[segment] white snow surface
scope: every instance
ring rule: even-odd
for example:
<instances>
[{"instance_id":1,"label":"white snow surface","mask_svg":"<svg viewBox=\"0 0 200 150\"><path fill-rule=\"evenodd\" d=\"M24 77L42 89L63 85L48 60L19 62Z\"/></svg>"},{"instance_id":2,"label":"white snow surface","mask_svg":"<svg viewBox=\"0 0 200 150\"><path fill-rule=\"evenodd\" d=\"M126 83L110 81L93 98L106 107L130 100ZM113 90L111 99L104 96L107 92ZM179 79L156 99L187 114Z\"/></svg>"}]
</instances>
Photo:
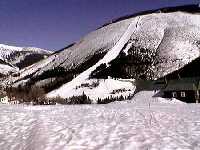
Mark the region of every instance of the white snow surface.
<instances>
[{"instance_id":1,"label":"white snow surface","mask_svg":"<svg viewBox=\"0 0 200 150\"><path fill-rule=\"evenodd\" d=\"M184 105L177 103L173 104L156 102L152 98L147 96L149 92L144 92L142 95L140 92L140 99L149 99L150 105L143 104L139 104L133 100L131 103L113 103L106 105L87 105L65 106L60 105L54 106L34 106L12 105L0 105L1 116L0 119L0 144L1 150L61 150L121 150L174 150L200 150L200 105L196 104L184 104Z\"/></svg>"}]
</instances>

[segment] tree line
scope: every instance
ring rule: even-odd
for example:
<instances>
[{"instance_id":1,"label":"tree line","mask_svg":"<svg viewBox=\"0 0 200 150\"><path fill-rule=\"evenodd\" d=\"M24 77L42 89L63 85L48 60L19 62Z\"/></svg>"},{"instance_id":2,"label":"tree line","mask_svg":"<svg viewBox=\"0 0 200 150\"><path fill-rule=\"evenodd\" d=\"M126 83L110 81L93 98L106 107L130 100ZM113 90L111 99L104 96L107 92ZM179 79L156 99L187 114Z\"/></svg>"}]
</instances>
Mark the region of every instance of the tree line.
<instances>
[{"instance_id":1,"label":"tree line","mask_svg":"<svg viewBox=\"0 0 200 150\"><path fill-rule=\"evenodd\" d=\"M35 86L29 87L31 88L25 88L20 86L18 87L7 87L6 90L7 96L8 96L10 101L17 100L20 102L18 103L23 103L37 105L50 105L61 104L66 105L85 104L91 104L95 102L97 100L93 100L83 92L82 95L69 97L69 98L54 97L55 98L48 98L45 96L45 92L43 88ZM130 100L133 96L131 94L127 96L119 95L121 96L109 96L105 98L98 98L96 103L99 104L107 104L116 101Z\"/></svg>"}]
</instances>

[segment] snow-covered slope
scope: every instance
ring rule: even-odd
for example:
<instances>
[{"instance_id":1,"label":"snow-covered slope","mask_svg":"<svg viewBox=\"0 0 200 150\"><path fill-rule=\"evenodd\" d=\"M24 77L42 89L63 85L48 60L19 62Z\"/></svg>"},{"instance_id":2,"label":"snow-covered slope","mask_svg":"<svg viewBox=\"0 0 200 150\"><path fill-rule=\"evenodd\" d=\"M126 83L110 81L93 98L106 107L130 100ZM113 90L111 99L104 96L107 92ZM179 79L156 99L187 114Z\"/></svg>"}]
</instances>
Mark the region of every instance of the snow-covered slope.
<instances>
[{"instance_id":1,"label":"snow-covered slope","mask_svg":"<svg viewBox=\"0 0 200 150\"><path fill-rule=\"evenodd\" d=\"M89 77L89 76L91 73L93 71L99 66L104 63L108 64L109 62L113 60L117 57L124 46L130 38L131 34L132 36L132 31L135 26L136 26L137 22L137 20L133 20L128 27L126 31L121 37L119 40L111 50L105 55L103 59L102 59L97 63L93 66L82 73L80 75L70 82L66 84L57 90L54 91L48 94L48 97L51 97L60 96L65 98L70 96L65 94L67 93L65 92L71 93L71 92L74 88L74 86L76 86L80 84L80 83L84 83Z\"/></svg>"},{"instance_id":2,"label":"snow-covered slope","mask_svg":"<svg viewBox=\"0 0 200 150\"><path fill-rule=\"evenodd\" d=\"M67 69L68 70L73 69L77 67L89 59L94 55L97 54L101 53L106 52L113 47L124 33L130 24L131 20L124 20L124 21L113 24L100 29L96 31L92 32L83 38L78 42L71 47L68 48L64 50L59 53L56 53L52 55L46 59L39 62L33 65L23 69L20 73L20 74L21 75L14 80L19 81L23 80L27 76L33 75L33 77L36 77L42 74L46 71L51 70L54 68L59 67L63 67Z\"/></svg>"},{"instance_id":3,"label":"snow-covered slope","mask_svg":"<svg viewBox=\"0 0 200 150\"><path fill-rule=\"evenodd\" d=\"M104 63L108 66L109 62L113 60L123 51L128 54L132 51L132 56L136 62L133 62L133 68L140 66L147 69L144 70L140 69L135 71L134 77L138 77L145 74L148 78L148 75L155 79L181 68L200 56L199 47L200 49L200 14L193 12L191 13L178 11L161 13L163 11L159 11L152 13L143 15L135 16L109 24L90 33L84 37L78 42L64 50L51 56L45 60L39 62L21 71L20 76L15 79L17 85L21 81L29 82L33 78L38 78L42 76L42 80L44 77L44 73L58 67L63 67L66 71L68 75L68 71L77 71L77 68L89 60L93 56L103 53L104 57L101 58L96 62L91 63L85 67L83 71L75 73L74 78L72 81L65 84L63 86L48 94L50 97L58 95L64 97L68 97L68 95L75 87L85 83L88 79L92 71ZM44 78L49 79L49 83L53 77ZM37 83L41 80L33 80ZM198 6L195 7L199 10Z\"/></svg>"},{"instance_id":4,"label":"snow-covered slope","mask_svg":"<svg viewBox=\"0 0 200 150\"><path fill-rule=\"evenodd\" d=\"M134 94L135 87L134 84L134 80L128 79L130 80L122 79L91 79L89 80L84 80L79 82L83 84L81 84L77 83L75 87L72 85L68 84L59 89L52 92L48 94L48 97L55 97L55 96L67 97L78 96L83 94L83 92L93 100L94 100L93 103L96 103L98 99L99 98L103 99L113 97L119 97L121 96L126 97ZM70 92L66 95L64 90L68 90ZM65 88L69 85L68 89Z\"/></svg>"},{"instance_id":5,"label":"snow-covered slope","mask_svg":"<svg viewBox=\"0 0 200 150\"><path fill-rule=\"evenodd\" d=\"M21 69L22 68L26 67L48 56L53 52L45 50L39 48L29 47L20 47L10 46L2 44L0 44L0 59L17 67Z\"/></svg>"}]
</instances>

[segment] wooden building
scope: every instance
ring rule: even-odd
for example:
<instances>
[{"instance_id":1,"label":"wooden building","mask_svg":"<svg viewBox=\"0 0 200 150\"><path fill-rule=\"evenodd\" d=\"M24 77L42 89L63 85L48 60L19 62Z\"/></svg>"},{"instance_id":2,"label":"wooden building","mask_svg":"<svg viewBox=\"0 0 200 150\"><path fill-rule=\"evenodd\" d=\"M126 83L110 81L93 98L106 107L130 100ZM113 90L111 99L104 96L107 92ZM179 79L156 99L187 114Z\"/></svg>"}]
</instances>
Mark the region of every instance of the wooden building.
<instances>
[{"instance_id":1,"label":"wooden building","mask_svg":"<svg viewBox=\"0 0 200 150\"><path fill-rule=\"evenodd\" d=\"M163 98L175 98L188 103L198 103L199 101L200 83L198 78L184 78L180 79L174 80L169 80L166 85L166 88L163 90L164 94Z\"/></svg>"}]
</instances>

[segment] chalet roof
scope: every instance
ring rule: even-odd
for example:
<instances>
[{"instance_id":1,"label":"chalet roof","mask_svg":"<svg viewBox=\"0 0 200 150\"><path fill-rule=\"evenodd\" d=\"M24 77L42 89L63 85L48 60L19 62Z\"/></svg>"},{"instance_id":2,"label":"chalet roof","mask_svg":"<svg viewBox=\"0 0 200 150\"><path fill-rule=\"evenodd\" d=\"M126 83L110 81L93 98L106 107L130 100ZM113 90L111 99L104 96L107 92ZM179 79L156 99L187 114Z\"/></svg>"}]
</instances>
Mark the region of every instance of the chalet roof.
<instances>
[{"instance_id":1,"label":"chalet roof","mask_svg":"<svg viewBox=\"0 0 200 150\"><path fill-rule=\"evenodd\" d=\"M167 86L164 91L177 91L184 90L182 91L193 90L200 89L199 81L200 81L198 78L185 78L181 79L175 80L170 80L167 85Z\"/></svg>"}]
</instances>

